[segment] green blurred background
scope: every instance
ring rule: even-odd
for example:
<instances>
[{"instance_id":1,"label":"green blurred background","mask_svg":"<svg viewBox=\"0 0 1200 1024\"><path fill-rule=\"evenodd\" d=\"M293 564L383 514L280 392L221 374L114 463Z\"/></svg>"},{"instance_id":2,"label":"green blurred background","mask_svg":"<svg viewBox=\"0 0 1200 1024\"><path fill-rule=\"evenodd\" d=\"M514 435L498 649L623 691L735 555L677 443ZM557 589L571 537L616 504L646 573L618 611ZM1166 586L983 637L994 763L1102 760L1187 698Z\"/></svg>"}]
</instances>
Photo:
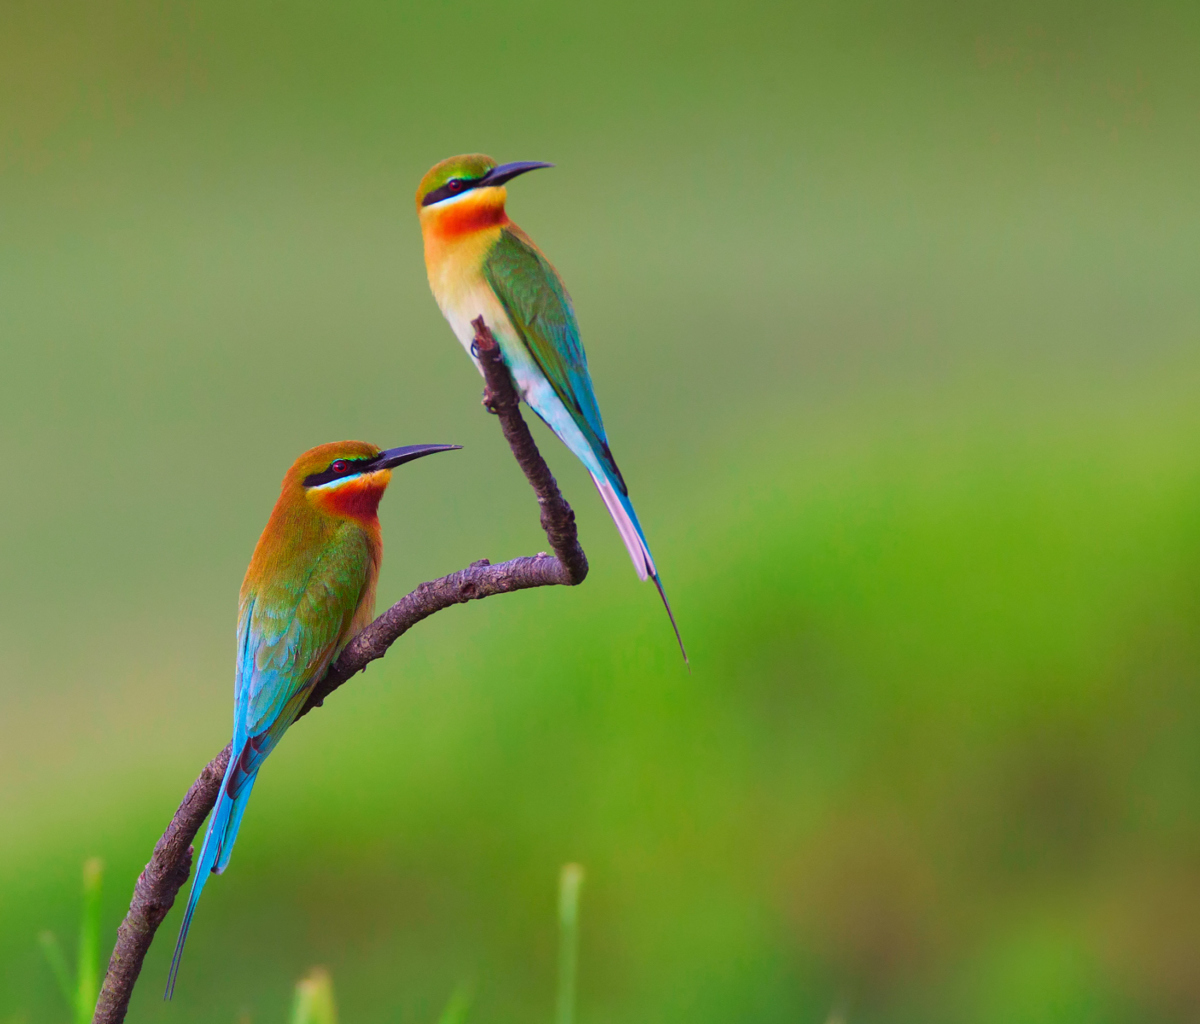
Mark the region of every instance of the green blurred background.
<instances>
[{"instance_id":1,"label":"green blurred background","mask_svg":"<svg viewBox=\"0 0 1200 1024\"><path fill-rule=\"evenodd\" d=\"M65 1018L34 936L76 928L80 862L104 857L106 942L156 838L190 781L229 736L236 590L285 468L304 447L332 439L459 442L465 451L403 469L384 504L383 606L427 577L544 548L532 497L479 400L480 382L428 296L411 194L427 165L462 150L558 164L511 186L509 210L552 256L574 295L608 426L694 659L686 674L653 589L639 583L585 473L542 431L594 567L585 585L494 599L438 615L291 732L262 773L230 872L205 891L174 1003L160 1001L178 909L149 956L130 1021L283 1021L293 981L318 962L332 969L344 1024L432 1021L457 982L472 981L480 1024L548 1020L553 1009L555 875L566 859L586 864L579 1012L586 1022L1117 1022L1194 1021L1200 1013L1200 417L1200 6L1105 2L503 3L7 3L0 33L0 391L0 1023L47 1024Z\"/></svg>"}]
</instances>

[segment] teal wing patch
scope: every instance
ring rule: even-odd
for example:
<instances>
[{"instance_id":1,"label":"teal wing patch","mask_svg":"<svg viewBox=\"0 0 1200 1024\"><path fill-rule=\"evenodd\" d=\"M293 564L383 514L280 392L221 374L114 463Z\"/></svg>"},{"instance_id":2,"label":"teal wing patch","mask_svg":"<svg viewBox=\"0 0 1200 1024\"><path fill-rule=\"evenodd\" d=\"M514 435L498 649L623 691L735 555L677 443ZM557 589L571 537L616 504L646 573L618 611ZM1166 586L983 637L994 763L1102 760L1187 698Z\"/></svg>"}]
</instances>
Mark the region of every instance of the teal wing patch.
<instances>
[{"instance_id":1,"label":"teal wing patch","mask_svg":"<svg viewBox=\"0 0 1200 1024\"><path fill-rule=\"evenodd\" d=\"M535 361L601 461L624 492L625 486L610 452L571 301L556 271L537 249L511 231L504 230L486 258L484 268L486 278Z\"/></svg>"},{"instance_id":2,"label":"teal wing patch","mask_svg":"<svg viewBox=\"0 0 1200 1024\"><path fill-rule=\"evenodd\" d=\"M239 653L236 690L235 745L245 747L240 767L246 776L251 776L294 719L310 690L348 639L345 635L366 586L370 554L366 538L357 529L348 529L343 537L323 548L304 572L294 572L289 581L272 581L246 603L239 625Z\"/></svg>"}]
</instances>

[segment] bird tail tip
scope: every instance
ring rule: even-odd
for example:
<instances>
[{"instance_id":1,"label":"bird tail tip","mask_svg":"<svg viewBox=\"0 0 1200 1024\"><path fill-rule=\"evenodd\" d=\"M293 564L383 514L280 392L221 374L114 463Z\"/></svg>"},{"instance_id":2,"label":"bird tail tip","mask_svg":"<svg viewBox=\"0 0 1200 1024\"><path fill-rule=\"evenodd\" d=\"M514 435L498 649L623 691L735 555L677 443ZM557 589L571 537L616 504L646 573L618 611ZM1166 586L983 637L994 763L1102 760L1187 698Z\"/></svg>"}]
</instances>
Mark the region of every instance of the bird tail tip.
<instances>
[{"instance_id":1,"label":"bird tail tip","mask_svg":"<svg viewBox=\"0 0 1200 1024\"><path fill-rule=\"evenodd\" d=\"M187 904L172 958L164 994L164 1002L172 999L180 968L184 949L195 910L209 875L215 872L222 859L222 842L234 805L226 790L226 784L234 764L232 759L221 784L217 800L209 819L208 826L199 854L193 861L195 868Z\"/></svg>"},{"instance_id":2,"label":"bird tail tip","mask_svg":"<svg viewBox=\"0 0 1200 1024\"><path fill-rule=\"evenodd\" d=\"M609 479L593 471L593 480L608 510L616 525L640 579L653 579L672 625L685 665L690 673L690 661L671 607L662 584L654 561L629 499L618 492Z\"/></svg>"},{"instance_id":3,"label":"bird tail tip","mask_svg":"<svg viewBox=\"0 0 1200 1024\"><path fill-rule=\"evenodd\" d=\"M689 673L691 673L690 660L674 615L658 573L654 572L650 577L654 582L669 618L685 665Z\"/></svg>"},{"instance_id":4,"label":"bird tail tip","mask_svg":"<svg viewBox=\"0 0 1200 1024\"><path fill-rule=\"evenodd\" d=\"M184 947L199 894L199 890L203 887L202 882L198 887L194 881L192 894L190 895L184 918L173 954L163 998L165 1002L170 1001L173 996L179 971L181 964Z\"/></svg>"}]
</instances>

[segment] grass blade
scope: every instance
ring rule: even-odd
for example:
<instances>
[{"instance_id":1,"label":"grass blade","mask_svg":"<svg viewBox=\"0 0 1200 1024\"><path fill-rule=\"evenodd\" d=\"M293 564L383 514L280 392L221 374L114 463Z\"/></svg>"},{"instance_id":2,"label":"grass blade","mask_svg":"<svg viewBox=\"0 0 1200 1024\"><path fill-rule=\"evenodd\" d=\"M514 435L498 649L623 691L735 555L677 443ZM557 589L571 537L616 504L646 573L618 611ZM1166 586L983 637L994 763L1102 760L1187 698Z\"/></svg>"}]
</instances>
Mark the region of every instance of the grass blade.
<instances>
[{"instance_id":1,"label":"grass blade","mask_svg":"<svg viewBox=\"0 0 1200 1024\"><path fill-rule=\"evenodd\" d=\"M318 967L313 969L306 978L297 983L291 1024L337 1024L337 1014L331 977L325 968Z\"/></svg>"},{"instance_id":2,"label":"grass blade","mask_svg":"<svg viewBox=\"0 0 1200 1024\"><path fill-rule=\"evenodd\" d=\"M44 931L38 935L38 943L60 988L62 995L68 1006L74 1007L75 1001L75 996L69 970L64 955L55 935L49 931Z\"/></svg>"},{"instance_id":3,"label":"grass blade","mask_svg":"<svg viewBox=\"0 0 1200 1024\"><path fill-rule=\"evenodd\" d=\"M78 954L77 982L74 1001L76 1024L91 1024L99 991L99 965L100 900L103 869L103 861L93 857L86 861L83 868L83 903Z\"/></svg>"},{"instance_id":4,"label":"grass blade","mask_svg":"<svg viewBox=\"0 0 1200 1024\"><path fill-rule=\"evenodd\" d=\"M578 958L578 939L579 895L584 876L584 870L579 864L569 863L561 869L559 887L559 912L560 934L559 967L557 1013L556 1024L574 1024L575 1017Z\"/></svg>"},{"instance_id":5,"label":"grass blade","mask_svg":"<svg viewBox=\"0 0 1200 1024\"><path fill-rule=\"evenodd\" d=\"M438 1020L438 1024L462 1024L466 1019L472 1000L471 987L465 983L460 983L453 991L441 1015Z\"/></svg>"}]
</instances>

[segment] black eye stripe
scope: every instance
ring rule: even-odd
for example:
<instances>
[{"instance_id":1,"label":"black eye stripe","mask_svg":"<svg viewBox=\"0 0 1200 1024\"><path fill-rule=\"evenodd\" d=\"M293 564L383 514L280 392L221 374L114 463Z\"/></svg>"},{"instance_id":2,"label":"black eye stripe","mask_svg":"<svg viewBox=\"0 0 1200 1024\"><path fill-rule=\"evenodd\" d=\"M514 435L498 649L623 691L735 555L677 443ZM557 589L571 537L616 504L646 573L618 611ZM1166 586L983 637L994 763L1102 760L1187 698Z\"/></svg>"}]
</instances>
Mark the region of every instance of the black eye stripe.
<instances>
[{"instance_id":1,"label":"black eye stripe","mask_svg":"<svg viewBox=\"0 0 1200 1024\"><path fill-rule=\"evenodd\" d=\"M373 459L366 457L334 460L338 462L344 463L344 467L340 472L333 470L333 464L328 468L318 473L311 474L304 479L304 487L311 487L317 486L358 473Z\"/></svg>"},{"instance_id":2,"label":"black eye stripe","mask_svg":"<svg viewBox=\"0 0 1200 1024\"><path fill-rule=\"evenodd\" d=\"M484 177L471 179L461 178L454 178L442 186L428 193L422 200L422 205L427 206L453 196L458 195L477 187L483 182Z\"/></svg>"}]
</instances>

